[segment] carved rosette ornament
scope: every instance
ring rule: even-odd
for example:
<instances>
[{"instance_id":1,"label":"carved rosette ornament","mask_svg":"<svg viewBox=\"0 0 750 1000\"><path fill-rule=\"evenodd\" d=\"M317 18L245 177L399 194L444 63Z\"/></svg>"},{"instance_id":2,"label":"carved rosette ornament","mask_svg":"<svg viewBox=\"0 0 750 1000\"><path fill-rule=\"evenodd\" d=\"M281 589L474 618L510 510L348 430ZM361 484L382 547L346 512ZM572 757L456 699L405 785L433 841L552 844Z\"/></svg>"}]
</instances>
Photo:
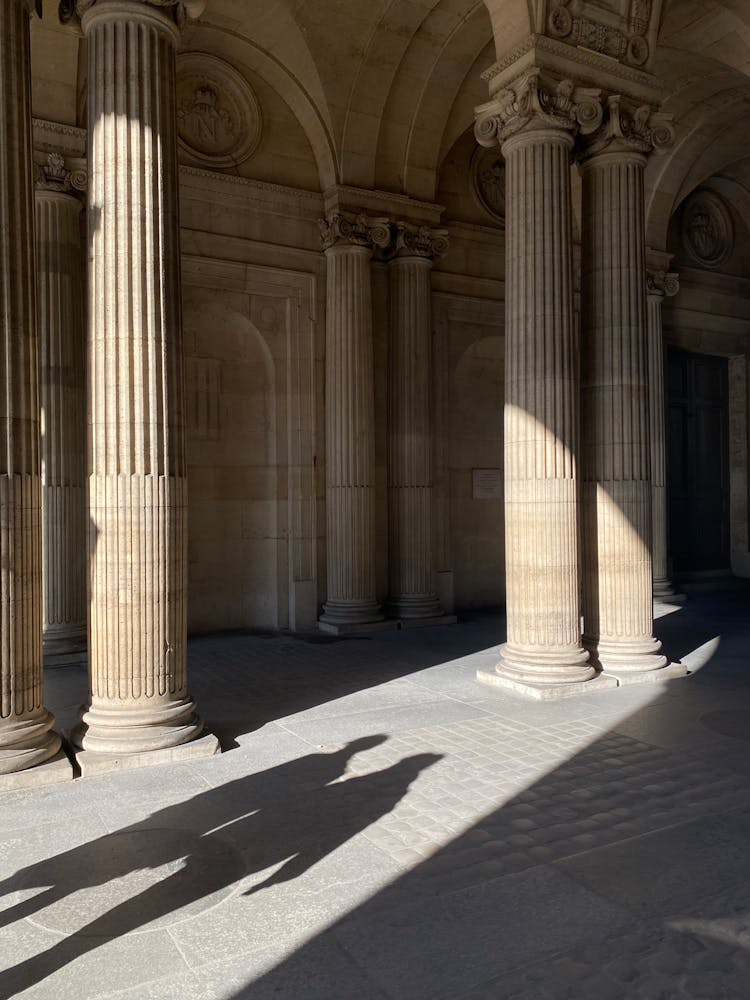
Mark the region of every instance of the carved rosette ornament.
<instances>
[{"instance_id":1,"label":"carved rosette ornament","mask_svg":"<svg viewBox=\"0 0 750 1000\"><path fill-rule=\"evenodd\" d=\"M39 190L57 191L63 193L76 194L85 192L88 184L88 175L86 167L79 162L75 163L66 160L62 154L55 152L47 154L44 162L37 165L37 169L35 187Z\"/></svg>"},{"instance_id":2,"label":"carved rosette ornament","mask_svg":"<svg viewBox=\"0 0 750 1000\"><path fill-rule=\"evenodd\" d=\"M601 124L603 115L599 89L577 87L572 81L565 79L560 81L544 79L540 71L535 69L509 88L499 92L494 100L476 109L475 137L481 146L491 147L525 131L548 128L587 135L595 131Z\"/></svg>"},{"instance_id":3,"label":"carved rosette ornament","mask_svg":"<svg viewBox=\"0 0 750 1000\"><path fill-rule=\"evenodd\" d=\"M352 245L365 247L374 250L387 248L391 242L391 232L390 221L386 218L370 217L363 214L353 214L336 212L319 221L323 250L327 250L336 245Z\"/></svg>"},{"instance_id":4,"label":"carved rosette ornament","mask_svg":"<svg viewBox=\"0 0 750 1000\"><path fill-rule=\"evenodd\" d=\"M675 134L671 115L657 110L648 105L637 106L619 95L611 95L607 98L605 111L601 127L588 135L582 145L582 160L607 152L622 152L637 153L646 156L652 153L663 154L669 150L674 142Z\"/></svg>"}]
</instances>

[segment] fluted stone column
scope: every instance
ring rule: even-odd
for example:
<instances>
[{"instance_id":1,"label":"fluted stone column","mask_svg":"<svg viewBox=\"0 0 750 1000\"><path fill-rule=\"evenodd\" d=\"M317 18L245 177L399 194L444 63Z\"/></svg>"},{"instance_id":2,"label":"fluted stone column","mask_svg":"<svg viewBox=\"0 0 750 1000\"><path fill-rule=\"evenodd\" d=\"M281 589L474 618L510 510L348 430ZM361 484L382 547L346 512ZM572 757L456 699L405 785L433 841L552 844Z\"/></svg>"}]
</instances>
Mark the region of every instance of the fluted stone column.
<instances>
[{"instance_id":1,"label":"fluted stone column","mask_svg":"<svg viewBox=\"0 0 750 1000\"><path fill-rule=\"evenodd\" d=\"M375 519L375 424L371 276L370 271L373 248L386 246L391 238L387 221L336 213L321 224L327 266L326 347L326 425L327 597L319 623L324 631L341 632L382 627L384 617L376 596Z\"/></svg>"},{"instance_id":2,"label":"fluted stone column","mask_svg":"<svg viewBox=\"0 0 750 1000\"><path fill-rule=\"evenodd\" d=\"M203 729L187 689L186 658L187 494L184 421L175 86L175 49L180 39L176 20L185 15L181 5L119 0L84 0L82 26L88 45L89 183L89 327L88 350L90 627L89 636L90 703L75 734L82 770L148 763L171 757L215 752L218 745L212 736L191 744Z\"/></svg>"},{"instance_id":3,"label":"fluted stone column","mask_svg":"<svg viewBox=\"0 0 750 1000\"><path fill-rule=\"evenodd\" d=\"M646 315L644 212L644 172L646 157L660 139L659 123L637 122L623 107L619 98L611 97L603 126L587 144L582 163L582 436L584 587L584 639L594 661L607 672L622 676L657 671L668 663L653 632L651 533L650 441Z\"/></svg>"},{"instance_id":4,"label":"fluted stone column","mask_svg":"<svg viewBox=\"0 0 750 1000\"><path fill-rule=\"evenodd\" d=\"M41 480L38 369L35 290L29 42L29 3L25 0L4 0L0 7L0 328L2 371L0 382L0 586L0 790L73 776L67 759L56 760L62 741L52 730L54 719L43 705Z\"/></svg>"},{"instance_id":5,"label":"fluted stone column","mask_svg":"<svg viewBox=\"0 0 750 1000\"><path fill-rule=\"evenodd\" d=\"M542 687L575 690L596 675L581 641L580 622L577 475L578 399L577 351L573 311L570 158L576 132L583 123L596 122L601 110L586 91L573 100L572 86L547 84L534 74L519 85L511 100L481 108L475 134L482 144L500 141L506 164L506 344L504 430L507 641L495 674L479 674L482 680L516 686L530 693Z\"/></svg>"},{"instance_id":6,"label":"fluted stone column","mask_svg":"<svg viewBox=\"0 0 750 1000\"><path fill-rule=\"evenodd\" d=\"M407 625L447 620L435 591L433 559L433 458L431 269L434 258L447 252L447 233L401 223L397 226L395 255L389 264L390 322L388 386L389 612Z\"/></svg>"},{"instance_id":7,"label":"fluted stone column","mask_svg":"<svg viewBox=\"0 0 750 1000\"><path fill-rule=\"evenodd\" d=\"M664 361L662 307L664 297L677 294L679 284L677 275L663 269L649 267L647 271L647 311L648 367L651 461L652 534L653 592L654 599L667 599L676 597L669 575L667 548L668 529L666 475L666 420L664 390Z\"/></svg>"},{"instance_id":8,"label":"fluted stone column","mask_svg":"<svg viewBox=\"0 0 750 1000\"><path fill-rule=\"evenodd\" d=\"M83 287L83 261L81 249L81 202L61 155L49 154L36 186L37 293L40 349L40 381L42 429L42 503L44 583L44 649L47 654L71 653L85 648L86 627L85 397Z\"/></svg>"}]
</instances>

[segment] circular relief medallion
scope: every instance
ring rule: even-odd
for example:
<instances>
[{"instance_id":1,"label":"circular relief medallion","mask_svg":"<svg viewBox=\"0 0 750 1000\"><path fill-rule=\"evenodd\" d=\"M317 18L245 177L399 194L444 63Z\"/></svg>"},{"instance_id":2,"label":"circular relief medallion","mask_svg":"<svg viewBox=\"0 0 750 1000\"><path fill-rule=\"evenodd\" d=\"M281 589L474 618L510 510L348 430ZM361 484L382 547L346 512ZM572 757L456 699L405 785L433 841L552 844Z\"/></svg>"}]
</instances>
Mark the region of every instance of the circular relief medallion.
<instances>
[{"instance_id":1,"label":"circular relief medallion","mask_svg":"<svg viewBox=\"0 0 750 1000\"><path fill-rule=\"evenodd\" d=\"M505 164L499 147L489 148L479 147L474 154L471 168L474 192L482 208L498 222L505 223Z\"/></svg>"},{"instance_id":2,"label":"circular relief medallion","mask_svg":"<svg viewBox=\"0 0 750 1000\"><path fill-rule=\"evenodd\" d=\"M177 57L177 127L180 146L196 161L205 166L213 168L235 166L249 158L257 147L260 138L262 121L258 102L247 81L231 65L216 57L205 53L189 52Z\"/></svg>"},{"instance_id":3,"label":"circular relief medallion","mask_svg":"<svg viewBox=\"0 0 750 1000\"><path fill-rule=\"evenodd\" d=\"M683 213L682 228L683 241L689 254L697 263L711 267L717 266L729 256L733 246L733 230L731 217L726 207L718 196L710 192L702 191L692 195L688 200Z\"/></svg>"}]
</instances>

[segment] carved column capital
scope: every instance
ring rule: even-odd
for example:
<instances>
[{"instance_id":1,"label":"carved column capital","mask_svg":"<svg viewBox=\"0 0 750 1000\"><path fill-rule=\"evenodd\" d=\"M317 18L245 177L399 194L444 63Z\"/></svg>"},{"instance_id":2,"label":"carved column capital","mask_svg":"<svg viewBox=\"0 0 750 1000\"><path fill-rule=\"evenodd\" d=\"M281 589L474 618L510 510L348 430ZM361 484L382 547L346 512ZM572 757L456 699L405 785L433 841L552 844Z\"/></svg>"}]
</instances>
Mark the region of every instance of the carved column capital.
<instances>
[{"instance_id":1,"label":"carved column capital","mask_svg":"<svg viewBox=\"0 0 750 1000\"><path fill-rule=\"evenodd\" d=\"M667 297L671 297L677 294L679 290L679 277L677 273L653 268L647 268L647 293L661 298Z\"/></svg>"},{"instance_id":2,"label":"carved column capital","mask_svg":"<svg viewBox=\"0 0 750 1000\"><path fill-rule=\"evenodd\" d=\"M198 19L205 9L207 0L128 0L129 5L142 4L160 11L172 19L180 29L187 19ZM120 0L59 0L59 17L62 23L66 23L72 20L81 20L88 11L100 4L115 7Z\"/></svg>"},{"instance_id":3,"label":"carved column capital","mask_svg":"<svg viewBox=\"0 0 750 1000\"><path fill-rule=\"evenodd\" d=\"M648 105L639 106L618 94L607 96L603 119L600 126L582 140L580 150L581 162L607 152L643 155L667 153L674 141L675 134L671 116Z\"/></svg>"},{"instance_id":4,"label":"carved column capital","mask_svg":"<svg viewBox=\"0 0 750 1000\"><path fill-rule=\"evenodd\" d=\"M480 145L489 147L503 143L516 135L541 129L560 130L574 136L579 133L588 134L594 131L601 125L603 114L599 89L578 87L569 79L555 80L535 68L506 89L499 92L492 101L476 109L475 136Z\"/></svg>"},{"instance_id":5,"label":"carved column capital","mask_svg":"<svg viewBox=\"0 0 750 1000\"><path fill-rule=\"evenodd\" d=\"M335 212L320 220L319 224L324 252L336 246L360 246L370 250L385 249L391 243L391 226L389 218L371 217L361 214Z\"/></svg>"},{"instance_id":6,"label":"carved column capital","mask_svg":"<svg viewBox=\"0 0 750 1000\"><path fill-rule=\"evenodd\" d=\"M36 164L35 187L37 191L50 191L74 195L85 192L88 185L88 172L84 161L74 161L66 158L58 152L51 152L46 154L44 160Z\"/></svg>"},{"instance_id":7,"label":"carved column capital","mask_svg":"<svg viewBox=\"0 0 750 1000\"><path fill-rule=\"evenodd\" d=\"M445 257L449 246L448 231L443 229L435 229L425 226L414 225L406 222L397 222L394 227L393 246L393 257L398 258L419 258L431 261Z\"/></svg>"}]
</instances>

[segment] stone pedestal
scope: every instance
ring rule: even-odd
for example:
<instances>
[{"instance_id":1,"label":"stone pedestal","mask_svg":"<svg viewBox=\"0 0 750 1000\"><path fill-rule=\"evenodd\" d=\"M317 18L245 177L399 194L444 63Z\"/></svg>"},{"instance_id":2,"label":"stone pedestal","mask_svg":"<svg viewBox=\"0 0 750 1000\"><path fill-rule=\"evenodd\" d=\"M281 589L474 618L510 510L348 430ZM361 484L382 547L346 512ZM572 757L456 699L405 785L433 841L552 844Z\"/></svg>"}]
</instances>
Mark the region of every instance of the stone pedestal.
<instances>
[{"instance_id":1,"label":"stone pedestal","mask_svg":"<svg viewBox=\"0 0 750 1000\"><path fill-rule=\"evenodd\" d=\"M376 595L375 527L374 376L370 261L374 246L386 246L391 238L387 221L336 214L321 224L327 264L326 349L326 515L327 598L318 624L324 631L347 632L383 627L384 616Z\"/></svg>"},{"instance_id":2,"label":"stone pedestal","mask_svg":"<svg viewBox=\"0 0 750 1000\"><path fill-rule=\"evenodd\" d=\"M187 498L183 393L177 152L175 106L175 48L180 38L174 18L182 15L181 6L112 0L85 1L82 26L88 45L89 185L89 325L88 352L90 606L89 661L91 700L73 737L79 747L100 756L140 755L142 764L200 736L203 727L187 690L186 655ZM217 742L202 741L205 753L216 752Z\"/></svg>"},{"instance_id":3,"label":"stone pedestal","mask_svg":"<svg viewBox=\"0 0 750 1000\"><path fill-rule=\"evenodd\" d=\"M651 457L652 537L653 593L654 599L667 600L677 597L669 577L667 552L668 526L666 480L666 420L664 394L664 364L662 306L664 297L675 295L679 289L678 275L656 267L649 267L647 273L647 319L649 406Z\"/></svg>"},{"instance_id":4,"label":"stone pedestal","mask_svg":"<svg viewBox=\"0 0 750 1000\"><path fill-rule=\"evenodd\" d=\"M42 505L44 580L44 654L66 654L84 650L86 641L85 394L83 295L83 266L81 248L81 200L75 195L62 157L50 155L36 187L37 294L40 350L40 380L42 431Z\"/></svg>"},{"instance_id":5,"label":"stone pedestal","mask_svg":"<svg viewBox=\"0 0 750 1000\"><path fill-rule=\"evenodd\" d=\"M476 131L479 142L501 141L506 164L506 356L504 434L507 639L496 673L514 689L550 685L580 685L596 675L582 644L580 631L577 456L578 420L578 356L573 313L570 157L582 109L575 101L560 102L538 75L526 78L514 100L481 109Z\"/></svg>"},{"instance_id":6,"label":"stone pedestal","mask_svg":"<svg viewBox=\"0 0 750 1000\"><path fill-rule=\"evenodd\" d=\"M647 357L643 173L653 140L645 125L639 134L620 113L620 99L610 97L605 124L589 144L582 163L582 438L584 583L583 590L584 638L594 661L609 674L630 674L657 670L667 663L653 634L651 527L650 436Z\"/></svg>"},{"instance_id":7,"label":"stone pedestal","mask_svg":"<svg viewBox=\"0 0 750 1000\"><path fill-rule=\"evenodd\" d=\"M33 781L70 779L72 767L59 755L62 740L52 730L54 719L43 706L41 481L38 368L35 291L29 43L29 3L25 0L5 0L0 6L0 202L4 212L0 228L0 331L2 366L0 385L0 435L4 444L0 453L0 762L1 788L24 787L29 780L26 769L39 766Z\"/></svg>"},{"instance_id":8,"label":"stone pedestal","mask_svg":"<svg viewBox=\"0 0 750 1000\"><path fill-rule=\"evenodd\" d=\"M447 251L447 238L444 232L398 224L394 256L389 265L390 323L388 370L388 486L389 532L389 613L407 624L434 623L445 615L435 592L433 557L433 457L431 277L432 260Z\"/></svg>"}]
</instances>

